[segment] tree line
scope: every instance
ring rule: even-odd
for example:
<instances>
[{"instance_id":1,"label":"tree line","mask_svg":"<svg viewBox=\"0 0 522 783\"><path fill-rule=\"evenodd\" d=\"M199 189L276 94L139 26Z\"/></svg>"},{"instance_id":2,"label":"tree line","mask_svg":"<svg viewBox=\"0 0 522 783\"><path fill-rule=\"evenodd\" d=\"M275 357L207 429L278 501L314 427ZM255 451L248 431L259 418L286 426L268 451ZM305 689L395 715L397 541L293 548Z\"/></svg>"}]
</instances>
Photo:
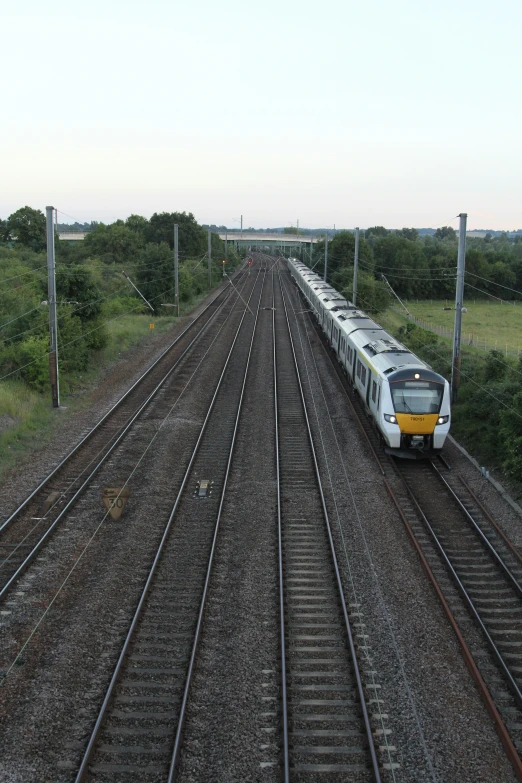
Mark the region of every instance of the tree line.
<instances>
[{"instance_id":1,"label":"tree line","mask_svg":"<svg viewBox=\"0 0 522 783\"><path fill-rule=\"evenodd\" d=\"M454 299L458 246L458 235L452 227L438 228L434 235L420 236L415 228L407 228L391 231L379 225L361 232L359 247L358 299L363 307L375 312L385 309L389 301L388 290L383 280L383 274L400 298L411 299ZM498 237L467 238L465 296L469 298L486 298L492 295L505 300L522 299L522 235L511 238L505 233ZM337 233L328 243L328 277L332 284L342 290L349 298L352 294L355 235L350 230ZM312 260L320 274L324 273L325 241L314 244ZM297 252L302 260L309 263L309 250L306 246Z\"/></svg>"},{"instance_id":2,"label":"tree line","mask_svg":"<svg viewBox=\"0 0 522 783\"><path fill-rule=\"evenodd\" d=\"M184 212L155 213L149 220L136 214L110 224L93 224L85 240L71 243L56 240L56 277L61 375L65 386L74 383L75 375L87 369L108 340L108 321L125 314L139 314L150 310L122 274L123 270L128 274L158 315L173 317L173 309L162 306L174 302L173 227L178 224L180 303L187 305L208 289L208 266L202 260L207 253L208 235L192 214ZM48 353L49 349L46 254L46 217L41 211L25 206L0 223L0 377L18 373L33 389L42 390L48 387ZM220 283L225 247L218 235L211 234L212 284ZM239 256L229 247L227 270L235 268L239 262Z\"/></svg>"}]
</instances>

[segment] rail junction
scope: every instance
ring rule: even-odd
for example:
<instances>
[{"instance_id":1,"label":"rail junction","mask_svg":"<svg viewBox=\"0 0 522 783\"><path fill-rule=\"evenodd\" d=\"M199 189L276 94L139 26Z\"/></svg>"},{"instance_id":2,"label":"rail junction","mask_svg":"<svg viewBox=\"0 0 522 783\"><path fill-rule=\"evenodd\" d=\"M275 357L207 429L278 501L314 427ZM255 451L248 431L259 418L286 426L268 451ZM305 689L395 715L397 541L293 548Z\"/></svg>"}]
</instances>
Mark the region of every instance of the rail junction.
<instances>
[{"instance_id":1,"label":"rail junction","mask_svg":"<svg viewBox=\"0 0 522 783\"><path fill-rule=\"evenodd\" d=\"M522 558L466 480L447 463L398 463L384 454L358 400L335 364L279 259L256 252L253 267L243 267L83 440L0 526L0 606L2 622L0 716L9 756L5 770L22 780L85 781L311 781L404 781L450 779L476 780L496 769L497 780L522 780ZM380 503L388 491L392 510L417 549L398 543L404 569L414 573L420 561L430 578L423 607L440 600L450 624L440 632L456 639L505 752L498 749L485 712L481 718L487 758L477 760L467 779L466 760L437 761L419 706L422 685L412 683L395 624L400 611L388 604L361 519L364 504ZM112 523L99 502L102 487L129 488L128 507L121 522ZM16 736L28 724L42 726L43 742L31 773L30 745L17 761ZM482 711L473 686L463 684L458 696L477 716ZM422 638L422 617L411 632ZM457 732L468 730L455 714ZM335 407L327 399L335 388Z\"/></svg>"}]
</instances>

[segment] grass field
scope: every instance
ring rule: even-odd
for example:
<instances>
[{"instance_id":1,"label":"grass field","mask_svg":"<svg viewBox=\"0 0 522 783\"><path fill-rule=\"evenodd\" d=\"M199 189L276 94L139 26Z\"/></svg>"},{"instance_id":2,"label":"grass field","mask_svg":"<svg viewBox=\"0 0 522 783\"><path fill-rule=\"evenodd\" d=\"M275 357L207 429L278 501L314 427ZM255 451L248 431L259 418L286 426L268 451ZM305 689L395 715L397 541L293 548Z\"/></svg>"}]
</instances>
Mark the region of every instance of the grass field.
<instances>
[{"instance_id":1,"label":"grass field","mask_svg":"<svg viewBox=\"0 0 522 783\"><path fill-rule=\"evenodd\" d=\"M522 303L512 304L504 304L490 300L465 300L464 305L468 310L462 314L462 336L463 344L489 351L495 348L512 356L518 356L522 349ZM428 329L431 324L432 330L437 331L437 326L445 331L439 336L451 339L455 314L454 310L443 310L446 306L454 308L454 303L441 300L410 300L405 303L411 314L424 323L418 324ZM380 321L388 321L388 328L393 323L400 326L407 320L393 310L388 310Z\"/></svg>"}]
</instances>

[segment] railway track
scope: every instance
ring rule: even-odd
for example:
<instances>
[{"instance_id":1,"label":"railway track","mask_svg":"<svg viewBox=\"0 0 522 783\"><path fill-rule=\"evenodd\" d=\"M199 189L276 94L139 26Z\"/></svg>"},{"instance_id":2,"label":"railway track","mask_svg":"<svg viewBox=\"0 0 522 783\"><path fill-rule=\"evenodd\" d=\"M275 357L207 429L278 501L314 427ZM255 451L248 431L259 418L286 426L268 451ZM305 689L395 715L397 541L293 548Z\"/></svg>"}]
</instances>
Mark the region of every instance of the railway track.
<instances>
[{"instance_id":1,"label":"railway track","mask_svg":"<svg viewBox=\"0 0 522 783\"><path fill-rule=\"evenodd\" d=\"M467 618L462 610L464 606L490 652L486 658L475 642L470 647L518 754L522 751L522 561L519 554L497 530L492 521L450 472L445 472L433 461L408 464L398 463L396 467L405 483L407 493L399 496L400 505L413 533L420 544L440 586L444 587L448 577L458 592L461 601L451 598L451 607L459 625L465 628ZM443 591L450 596L447 588Z\"/></svg>"},{"instance_id":2,"label":"railway track","mask_svg":"<svg viewBox=\"0 0 522 783\"><path fill-rule=\"evenodd\" d=\"M327 773L329 780L380 781L380 774L363 684L365 673L360 671L351 619L346 605L295 352L281 280L274 293L273 313L276 441L278 492L279 567L284 781L312 781Z\"/></svg>"},{"instance_id":3,"label":"railway track","mask_svg":"<svg viewBox=\"0 0 522 783\"><path fill-rule=\"evenodd\" d=\"M522 557L489 512L480 502L464 479L443 460L412 461L395 459L384 452L380 438L367 414L359 397L353 390L315 322L311 320L346 391L347 398L402 519L456 634L466 663L476 683L518 779L522 780L522 611Z\"/></svg>"},{"instance_id":4,"label":"railway track","mask_svg":"<svg viewBox=\"0 0 522 783\"><path fill-rule=\"evenodd\" d=\"M153 563L80 766L76 781L171 781L176 778L186 716L221 517L265 279L262 272L257 278L249 299L253 310L245 309L209 407Z\"/></svg>"},{"instance_id":5,"label":"railway track","mask_svg":"<svg viewBox=\"0 0 522 783\"><path fill-rule=\"evenodd\" d=\"M124 394L99 422L0 526L0 600L5 598L27 568L45 545L91 483L98 472L148 409L151 403L165 393L166 384L183 361L187 377L194 368L199 354L204 353L212 341L214 332L224 325L239 297L230 283L215 296L197 318L192 321L131 388ZM243 285L247 278L243 275ZM185 378L180 378L180 386Z\"/></svg>"}]
</instances>

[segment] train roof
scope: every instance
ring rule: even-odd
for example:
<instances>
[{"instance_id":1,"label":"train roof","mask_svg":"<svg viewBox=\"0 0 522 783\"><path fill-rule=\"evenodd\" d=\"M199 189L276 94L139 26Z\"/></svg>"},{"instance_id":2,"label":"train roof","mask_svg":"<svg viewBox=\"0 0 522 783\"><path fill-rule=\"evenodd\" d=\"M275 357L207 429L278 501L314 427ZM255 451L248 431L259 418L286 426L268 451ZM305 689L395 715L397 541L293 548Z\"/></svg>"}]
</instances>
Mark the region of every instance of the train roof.
<instances>
[{"instance_id":1,"label":"train roof","mask_svg":"<svg viewBox=\"0 0 522 783\"><path fill-rule=\"evenodd\" d=\"M405 346L379 326L375 328L363 328L351 334L350 339L358 348L362 352L367 356L369 361L376 370L386 375L398 369L410 366L423 369L427 366Z\"/></svg>"},{"instance_id":2,"label":"train roof","mask_svg":"<svg viewBox=\"0 0 522 783\"><path fill-rule=\"evenodd\" d=\"M350 341L365 355L375 370L385 376L392 382L411 377L413 369L420 369L423 378L442 383L446 380L433 371L420 359L362 311L357 308L315 273L307 274L308 267L291 261L299 273L319 298L324 308L329 310L331 316L339 326L342 333L350 336ZM314 277L320 284L314 285ZM337 309L340 304L342 309Z\"/></svg>"}]
</instances>

